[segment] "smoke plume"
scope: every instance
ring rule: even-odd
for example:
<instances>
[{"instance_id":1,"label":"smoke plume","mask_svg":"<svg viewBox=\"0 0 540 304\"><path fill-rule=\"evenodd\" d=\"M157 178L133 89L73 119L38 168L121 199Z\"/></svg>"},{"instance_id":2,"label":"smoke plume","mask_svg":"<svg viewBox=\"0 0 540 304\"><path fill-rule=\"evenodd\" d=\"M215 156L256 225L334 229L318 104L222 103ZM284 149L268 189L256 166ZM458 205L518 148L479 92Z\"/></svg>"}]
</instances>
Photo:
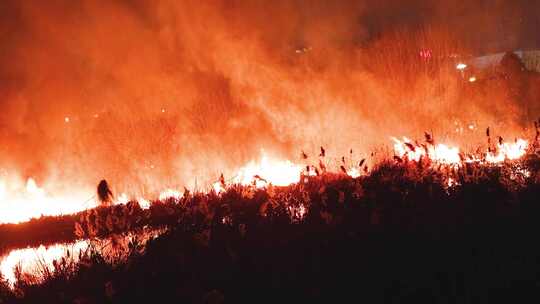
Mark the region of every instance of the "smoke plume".
<instances>
[{"instance_id":1,"label":"smoke plume","mask_svg":"<svg viewBox=\"0 0 540 304\"><path fill-rule=\"evenodd\" d=\"M454 66L446 67L443 63L449 54L477 54L519 48L538 28L529 12L539 11L540 6L523 1L481 1L456 4L452 1L252 1L223 0L217 1L85 1L54 0L50 1L3 1L0 5L0 164L4 172L36 177L39 182L52 181L66 185L92 185L105 178L118 188L134 192L150 192L170 186L203 186L260 154L261 149L280 157L296 159L302 149L312 155L322 145L336 158L352 149L360 157L389 142L389 136L422 135L424 131L434 132L436 137L459 141L464 137L452 135L457 124L498 125L508 130L521 127L522 107L506 99L502 91L463 99ZM427 64L419 59L420 49L432 49L433 57ZM470 134L476 140L481 134Z\"/></svg>"}]
</instances>

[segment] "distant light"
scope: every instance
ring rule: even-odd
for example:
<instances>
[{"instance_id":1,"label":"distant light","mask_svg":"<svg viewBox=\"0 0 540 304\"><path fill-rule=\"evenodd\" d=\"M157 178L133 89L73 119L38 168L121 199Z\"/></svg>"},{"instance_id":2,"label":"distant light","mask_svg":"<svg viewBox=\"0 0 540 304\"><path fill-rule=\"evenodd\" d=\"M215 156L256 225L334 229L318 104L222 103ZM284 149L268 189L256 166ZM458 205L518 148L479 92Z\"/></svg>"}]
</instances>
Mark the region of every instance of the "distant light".
<instances>
[{"instance_id":1,"label":"distant light","mask_svg":"<svg viewBox=\"0 0 540 304\"><path fill-rule=\"evenodd\" d=\"M459 63L456 65L456 69L461 70L463 70L467 68L467 64L463 63Z\"/></svg>"},{"instance_id":2,"label":"distant light","mask_svg":"<svg viewBox=\"0 0 540 304\"><path fill-rule=\"evenodd\" d=\"M66 116L64 119L65 123L69 123L70 122L70 118Z\"/></svg>"},{"instance_id":3,"label":"distant light","mask_svg":"<svg viewBox=\"0 0 540 304\"><path fill-rule=\"evenodd\" d=\"M94 114L93 116L94 118L98 118L99 116L99 114Z\"/></svg>"},{"instance_id":4,"label":"distant light","mask_svg":"<svg viewBox=\"0 0 540 304\"><path fill-rule=\"evenodd\" d=\"M162 113L165 113L166 110L163 108L161 110Z\"/></svg>"},{"instance_id":5,"label":"distant light","mask_svg":"<svg viewBox=\"0 0 540 304\"><path fill-rule=\"evenodd\" d=\"M474 128L475 128L473 124L471 124L468 126L470 130L474 130Z\"/></svg>"},{"instance_id":6,"label":"distant light","mask_svg":"<svg viewBox=\"0 0 540 304\"><path fill-rule=\"evenodd\" d=\"M473 76L469 78L469 82L475 82L477 80L475 76Z\"/></svg>"}]
</instances>

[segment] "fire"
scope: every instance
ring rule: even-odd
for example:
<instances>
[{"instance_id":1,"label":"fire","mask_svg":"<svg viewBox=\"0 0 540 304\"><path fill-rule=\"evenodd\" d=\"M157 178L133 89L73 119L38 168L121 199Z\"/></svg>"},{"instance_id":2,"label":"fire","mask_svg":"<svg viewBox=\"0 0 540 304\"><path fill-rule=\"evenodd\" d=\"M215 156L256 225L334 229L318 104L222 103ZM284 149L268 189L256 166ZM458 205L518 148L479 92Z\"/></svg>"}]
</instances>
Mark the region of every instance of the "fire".
<instances>
[{"instance_id":1,"label":"fire","mask_svg":"<svg viewBox=\"0 0 540 304\"><path fill-rule=\"evenodd\" d=\"M410 160L415 161L419 161L421 157L426 157L435 162L445 164L454 165L458 165L463 161L460 156L460 151L458 147L451 147L444 144L439 144L435 145L427 143L423 144L414 143L409 139L404 136L402 141L393 137L395 153L400 157L405 157ZM521 139L516 139L514 143L502 142L498 143L495 152L487 151L484 158L476 157L466 160L468 162L485 162L494 164L502 162L506 160L515 160L521 158L527 153L528 145L528 141Z\"/></svg>"},{"instance_id":2,"label":"fire","mask_svg":"<svg viewBox=\"0 0 540 304\"><path fill-rule=\"evenodd\" d=\"M183 193L173 189L167 189L163 191L162 191L159 196L159 200L165 200L170 198L179 199L183 196Z\"/></svg>"},{"instance_id":3,"label":"fire","mask_svg":"<svg viewBox=\"0 0 540 304\"><path fill-rule=\"evenodd\" d=\"M394 149L397 155L401 157L406 157L410 160L419 161L423 157L427 157L433 161L445 164L456 164L460 162L459 149L456 147L452 147L442 144L433 145L431 144L427 144L421 145L411 142L412 141L404 136L402 140L392 137L394 144Z\"/></svg>"},{"instance_id":4,"label":"fire","mask_svg":"<svg viewBox=\"0 0 540 304\"><path fill-rule=\"evenodd\" d=\"M288 160L279 160L268 157L263 150L261 158L258 162L252 161L250 162L239 170L237 175L234 179L234 183L245 185L250 185L254 183L256 187L260 188L270 184L278 186L287 186L299 182L302 174L303 166L295 164Z\"/></svg>"},{"instance_id":5,"label":"fire","mask_svg":"<svg viewBox=\"0 0 540 304\"><path fill-rule=\"evenodd\" d=\"M148 209L150 207L151 203L150 201L144 198L140 198L137 200L139 204L142 209Z\"/></svg>"},{"instance_id":6,"label":"fire","mask_svg":"<svg viewBox=\"0 0 540 304\"><path fill-rule=\"evenodd\" d=\"M212 185L212 190L213 188L214 192L219 193L224 192L226 190L224 186L224 185L221 184L221 182L217 182Z\"/></svg>"},{"instance_id":7,"label":"fire","mask_svg":"<svg viewBox=\"0 0 540 304\"><path fill-rule=\"evenodd\" d=\"M93 195L94 191L85 189L71 189L69 194L50 192L31 178L22 183L20 179L11 179L4 176L0 181L0 223L19 223L43 215L61 215L74 213L98 206L98 203ZM413 161L418 161L422 158L427 158L434 162L449 165L459 165L463 162L498 163L508 160L516 160L527 154L528 142L523 139L518 139L514 142L499 142L495 148L489 150L481 155L474 155L465 161L458 147L430 142L422 143L414 142L406 137L399 139L392 137L394 144L394 150L397 156ZM262 151L259 161L253 160L238 170L236 175L225 183L225 179L212 185L213 190L218 193L225 191L228 184L252 185L258 188L266 187L270 184L277 186L287 186L299 182L303 174L313 174L313 172L305 172L305 166L293 162L272 157ZM159 194L159 200L170 198L180 199L184 194L176 189L166 189ZM346 169L342 166L342 170L355 179L361 175L360 168L354 167ZM126 204L130 199L127 194L121 193L116 199L115 204ZM148 208L152 202L143 197L136 198L142 208Z\"/></svg>"},{"instance_id":8,"label":"fire","mask_svg":"<svg viewBox=\"0 0 540 304\"><path fill-rule=\"evenodd\" d=\"M126 204L131 200L129 196L125 193L121 193L118 197L114 203L115 205L122 204ZM139 197L135 199L139 204L139 206L143 209L147 209L150 207L151 203L150 201L142 197ZM161 194L160 195L160 200L172 197L167 194L162 194L165 193L170 190L168 189Z\"/></svg>"},{"instance_id":9,"label":"fire","mask_svg":"<svg viewBox=\"0 0 540 304\"><path fill-rule=\"evenodd\" d=\"M502 162L505 160L515 160L520 158L526 154L528 147L528 142L523 139L518 139L513 143L498 143L496 151L498 153L489 152L486 156L486 161L493 163Z\"/></svg>"},{"instance_id":10,"label":"fire","mask_svg":"<svg viewBox=\"0 0 540 304\"><path fill-rule=\"evenodd\" d=\"M0 180L0 224L9 223L19 223L42 216L53 216L71 214L91 208L97 207L99 203L93 195L93 191L89 189L71 189L69 194L65 193L53 193L40 186L33 178L28 178L24 185L19 179L13 179L5 178ZM167 189L160 194L159 198L164 199L170 197L182 197L179 192L171 189ZM121 193L114 202L114 204L126 204L130 199L126 193ZM150 201L142 197L136 199L143 209L150 207Z\"/></svg>"},{"instance_id":11,"label":"fire","mask_svg":"<svg viewBox=\"0 0 540 304\"><path fill-rule=\"evenodd\" d=\"M306 166L294 163L289 160L281 160L269 157L263 150L259 161L252 161L243 167L239 169L235 177L230 180L227 184L238 184L248 186L254 185L257 188L263 188L270 184L277 186L286 186L300 182L302 175L312 176L316 175L315 170L305 170ZM342 171L335 170L341 172L344 170L349 177L356 178L362 175L359 167L353 167L346 169L343 167ZM212 185L213 190L217 193L225 191L226 187L225 181L219 181Z\"/></svg>"},{"instance_id":12,"label":"fire","mask_svg":"<svg viewBox=\"0 0 540 304\"><path fill-rule=\"evenodd\" d=\"M352 168L348 170L347 169L347 174L353 178L356 178L360 176L361 174L360 169L355 167Z\"/></svg>"},{"instance_id":13,"label":"fire","mask_svg":"<svg viewBox=\"0 0 540 304\"><path fill-rule=\"evenodd\" d=\"M97 205L95 201L89 199L88 192L81 190L75 189L69 194L64 194L52 195L43 188L39 186L35 180L31 178L27 179L26 183L22 183L19 179L12 179L8 177L4 177L0 179L0 223L19 223L43 215L53 215L70 214L94 207Z\"/></svg>"}]
</instances>

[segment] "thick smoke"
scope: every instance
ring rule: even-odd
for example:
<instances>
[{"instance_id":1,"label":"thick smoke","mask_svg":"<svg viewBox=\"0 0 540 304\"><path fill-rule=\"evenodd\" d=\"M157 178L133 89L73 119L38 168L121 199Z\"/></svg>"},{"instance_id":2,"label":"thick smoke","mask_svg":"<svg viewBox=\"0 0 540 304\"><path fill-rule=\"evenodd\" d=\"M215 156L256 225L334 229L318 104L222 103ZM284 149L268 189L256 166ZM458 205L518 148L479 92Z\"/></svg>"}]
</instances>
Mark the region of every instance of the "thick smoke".
<instances>
[{"instance_id":1,"label":"thick smoke","mask_svg":"<svg viewBox=\"0 0 540 304\"><path fill-rule=\"evenodd\" d=\"M538 4L503 1L479 1L475 4L438 1L224 1L3 1L0 5L0 158L3 170L65 185L91 185L105 177L119 188L137 192L149 192L169 186L205 186L222 172L231 175L233 168L259 156L261 149L278 156L295 160L301 149L313 153L322 144L336 157L353 149L359 158L387 142L391 135L421 135L426 130L450 139L456 123L474 121L480 126L497 123L508 128L520 125L520 106L507 101L501 92L461 101L460 89L451 69L439 69L442 56L453 53L474 54L519 48L534 27L528 12L538 11ZM423 64L417 54L421 48L433 49L433 62Z\"/></svg>"}]
</instances>

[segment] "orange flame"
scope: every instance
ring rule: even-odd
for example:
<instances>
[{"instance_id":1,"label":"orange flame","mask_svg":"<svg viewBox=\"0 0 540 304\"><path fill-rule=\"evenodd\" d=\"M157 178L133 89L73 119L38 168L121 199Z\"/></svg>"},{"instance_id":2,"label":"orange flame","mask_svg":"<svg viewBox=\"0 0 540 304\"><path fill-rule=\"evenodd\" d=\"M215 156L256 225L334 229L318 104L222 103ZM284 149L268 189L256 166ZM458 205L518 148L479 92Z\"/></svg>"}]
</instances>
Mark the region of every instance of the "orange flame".
<instances>
[{"instance_id":1,"label":"orange flame","mask_svg":"<svg viewBox=\"0 0 540 304\"><path fill-rule=\"evenodd\" d=\"M24 184L18 179L10 179L5 177L0 179L0 223L18 223L43 215L54 215L71 214L90 208L96 207L99 203L94 199L87 199L94 192L78 189L67 195L48 192L44 187L40 187L34 179L30 178ZM288 160L282 160L270 157L262 150L261 157L258 161L252 161L239 169L237 175L229 182L234 184L253 185L258 188L266 187L271 184L277 186L287 186L299 182L303 173L305 174L303 165L296 164ZM403 140L392 138L396 155L415 161L426 158L438 163L452 165L460 165L462 162L459 148L443 144L418 144L403 136ZM528 142L523 139L518 139L510 143L500 142L494 152L488 150L483 158L477 157L464 161L471 162L499 163L507 160L517 160L526 154L528 147ZM159 199L175 198L179 200L184 194L176 189L166 189L159 194ZM130 199L127 194L121 192L114 204L126 204ZM361 175L360 168L353 167L345 170L348 175L355 178ZM226 185L218 181L211 186L218 193L225 191ZM151 202L144 197L135 198L143 208L148 208Z\"/></svg>"},{"instance_id":2,"label":"orange flame","mask_svg":"<svg viewBox=\"0 0 540 304\"><path fill-rule=\"evenodd\" d=\"M252 161L243 167L239 169L237 174L233 179L231 183L245 185L255 185L255 187L260 188L264 187L270 184L277 186L287 186L299 182L303 171L303 166L295 164L288 160L279 160L268 157L263 150L261 153L261 159L258 161ZM225 190L220 181L213 184L213 188L215 192L219 193Z\"/></svg>"},{"instance_id":3,"label":"orange flame","mask_svg":"<svg viewBox=\"0 0 540 304\"><path fill-rule=\"evenodd\" d=\"M413 161L418 161L423 157L427 157L431 160L438 163L453 165L459 165L462 161L460 155L460 151L458 147L451 147L444 144L439 144L435 145L429 144L420 145L403 136L403 141L393 137L394 145L394 150L397 155L401 157L405 157ZM485 159L475 158L466 161L469 162L476 162L499 163L508 160L515 160L521 158L527 153L528 145L528 141L523 139L517 139L514 143L502 142L497 145L496 153L487 150Z\"/></svg>"},{"instance_id":4,"label":"orange flame","mask_svg":"<svg viewBox=\"0 0 540 304\"><path fill-rule=\"evenodd\" d=\"M74 189L71 194L52 195L43 188L39 186L34 179L30 178L24 184L18 179L14 179L6 177L0 179L0 223L19 223L43 215L58 215L75 213L98 205L94 200L88 200L88 193L80 189Z\"/></svg>"},{"instance_id":5,"label":"orange flame","mask_svg":"<svg viewBox=\"0 0 540 304\"><path fill-rule=\"evenodd\" d=\"M430 145L420 145L410 142L412 141L404 136L402 140L392 137L394 144L394 149L397 155L401 157L406 157L410 160L419 161L423 157L427 157L433 161L445 164L456 164L460 162L459 149L456 147L450 147L444 144Z\"/></svg>"},{"instance_id":6,"label":"orange flame","mask_svg":"<svg viewBox=\"0 0 540 304\"><path fill-rule=\"evenodd\" d=\"M506 160L514 160L518 159L522 157L526 154L528 147L528 142L523 139L518 139L513 143L505 143L505 142L497 144L497 152L496 154L492 152L487 153L486 158L487 162L495 163L502 162Z\"/></svg>"},{"instance_id":7,"label":"orange flame","mask_svg":"<svg viewBox=\"0 0 540 304\"><path fill-rule=\"evenodd\" d=\"M51 193L44 188L39 186L33 178L29 178L23 186L19 180L5 178L0 180L0 224L9 223L19 223L42 216L55 216L76 213L91 208L97 207L99 204L93 196L93 191L82 189L72 189L70 194L58 193ZM127 194L121 193L113 204L126 204L130 199ZM175 197L180 194L176 191L168 189L160 194L160 199L173 196ZM150 202L144 198L140 197L137 200L142 209L150 207Z\"/></svg>"}]
</instances>

